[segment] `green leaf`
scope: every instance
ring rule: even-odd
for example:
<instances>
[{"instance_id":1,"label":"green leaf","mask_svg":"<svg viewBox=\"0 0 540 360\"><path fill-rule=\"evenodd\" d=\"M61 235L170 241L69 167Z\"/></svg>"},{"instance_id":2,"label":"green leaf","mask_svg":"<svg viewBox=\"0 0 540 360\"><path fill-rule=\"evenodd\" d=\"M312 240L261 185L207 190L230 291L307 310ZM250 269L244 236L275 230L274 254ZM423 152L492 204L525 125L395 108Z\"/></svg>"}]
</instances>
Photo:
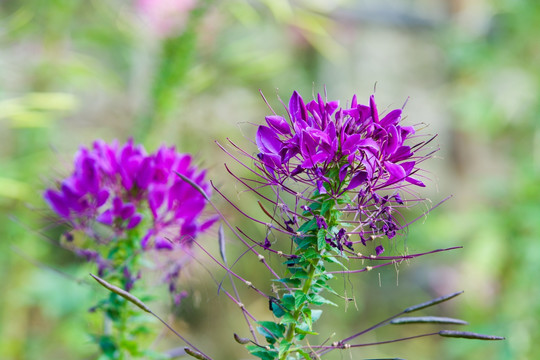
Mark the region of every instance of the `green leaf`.
<instances>
[{"instance_id":1,"label":"green leaf","mask_svg":"<svg viewBox=\"0 0 540 360\"><path fill-rule=\"evenodd\" d=\"M297 278L283 278L279 279L275 279L271 280L274 281L289 284L293 287L299 287L301 284L301 280Z\"/></svg>"},{"instance_id":2,"label":"green leaf","mask_svg":"<svg viewBox=\"0 0 540 360\"><path fill-rule=\"evenodd\" d=\"M332 199L329 200L324 202L323 203L321 207L320 215L324 217L325 217L325 215L332 206L334 204L334 200Z\"/></svg>"},{"instance_id":3,"label":"green leaf","mask_svg":"<svg viewBox=\"0 0 540 360\"><path fill-rule=\"evenodd\" d=\"M340 265L343 269L348 270L346 266L344 265L333 256L325 255L324 254L324 259L329 262L332 263L334 263Z\"/></svg>"},{"instance_id":4,"label":"green leaf","mask_svg":"<svg viewBox=\"0 0 540 360\"><path fill-rule=\"evenodd\" d=\"M297 309L301 307L303 303L307 300L307 296L302 291L298 290L294 292L295 304L294 302L296 310Z\"/></svg>"},{"instance_id":5,"label":"green leaf","mask_svg":"<svg viewBox=\"0 0 540 360\"><path fill-rule=\"evenodd\" d=\"M293 266L297 264L298 262L298 258L290 258L292 259L288 259L282 263L284 264L282 265L285 265L289 267L289 266Z\"/></svg>"},{"instance_id":6,"label":"green leaf","mask_svg":"<svg viewBox=\"0 0 540 360\"><path fill-rule=\"evenodd\" d=\"M281 304L290 311L294 310L295 299L293 295L289 294L284 294L281 300Z\"/></svg>"},{"instance_id":7,"label":"green leaf","mask_svg":"<svg viewBox=\"0 0 540 360\"><path fill-rule=\"evenodd\" d=\"M326 230L322 228L318 230L317 237L317 246L319 250L325 249L326 245Z\"/></svg>"},{"instance_id":8,"label":"green leaf","mask_svg":"<svg viewBox=\"0 0 540 360\"><path fill-rule=\"evenodd\" d=\"M270 349L266 349L266 348L251 344L246 346L247 350L253 355L263 360L273 360L278 359L278 352L274 350Z\"/></svg>"},{"instance_id":9,"label":"green leaf","mask_svg":"<svg viewBox=\"0 0 540 360\"><path fill-rule=\"evenodd\" d=\"M318 258L321 256L315 249L311 248L310 248L305 251L306 252L302 255L305 259L309 259Z\"/></svg>"},{"instance_id":10,"label":"green leaf","mask_svg":"<svg viewBox=\"0 0 540 360\"><path fill-rule=\"evenodd\" d=\"M331 293L337 295L337 292L333 289L327 284L326 285L326 280L324 280L320 279L322 280L317 280L313 286L312 285L312 289L317 290L319 290L315 292L321 292L323 289L326 290Z\"/></svg>"},{"instance_id":11,"label":"green leaf","mask_svg":"<svg viewBox=\"0 0 540 360\"><path fill-rule=\"evenodd\" d=\"M295 332L298 334L307 335L318 335L318 333L310 330L307 323L302 323L295 328Z\"/></svg>"},{"instance_id":12,"label":"green leaf","mask_svg":"<svg viewBox=\"0 0 540 360\"><path fill-rule=\"evenodd\" d=\"M310 294L308 297L309 302L315 305L320 305L327 304L335 306L337 306L338 305L329 300L317 294Z\"/></svg>"},{"instance_id":13,"label":"green leaf","mask_svg":"<svg viewBox=\"0 0 540 360\"><path fill-rule=\"evenodd\" d=\"M304 249L309 248L314 241L315 241L315 237L313 236L307 236L303 237L295 237L293 238L299 249Z\"/></svg>"},{"instance_id":14,"label":"green leaf","mask_svg":"<svg viewBox=\"0 0 540 360\"><path fill-rule=\"evenodd\" d=\"M256 329L264 336L265 336L270 343L274 343L277 339L282 338L285 330L285 326L271 321L258 321L257 324L262 325Z\"/></svg>"},{"instance_id":15,"label":"green leaf","mask_svg":"<svg viewBox=\"0 0 540 360\"><path fill-rule=\"evenodd\" d=\"M275 316L279 318L283 316L286 312L286 310L282 305L277 303L273 301L271 301L270 304L272 311ZM275 299L278 301L279 301L279 299Z\"/></svg>"},{"instance_id":16,"label":"green leaf","mask_svg":"<svg viewBox=\"0 0 540 360\"><path fill-rule=\"evenodd\" d=\"M319 309L315 309L311 310L311 316L312 322L316 322L321 316L323 311Z\"/></svg>"},{"instance_id":17,"label":"green leaf","mask_svg":"<svg viewBox=\"0 0 540 360\"><path fill-rule=\"evenodd\" d=\"M294 323L296 323L296 321L294 317L290 313L286 313L281 320L281 324L286 325Z\"/></svg>"},{"instance_id":18,"label":"green leaf","mask_svg":"<svg viewBox=\"0 0 540 360\"><path fill-rule=\"evenodd\" d=\"M307 329L305 330L311 330L312 328L312 310L308 307L307 307L302 310L302 316L304 320L306 325L307 325Z\"/></svg>"},{"instance_id":19,"label":"green leaf","mask_svg":"<svg viewBox=\"0 0 540 360\"><path fill-rule=\"evenodd\" d=\"M307 360L311 360L312 358L309 353L302 349L297 349L296 352L303 356L304 359Z\"/></svg>"},{"instance_id":20,"label":"green leaf","mask_svg":"<svg viewBox=\"0 0 540 360\"><path fill-rule=\"evenodd\" d=\"M282 357L283 354L288 351L292 344L288 341L284 339L284 340L281 341L279 347L279 352L278 357Z\"/></svg>"},{"instance_id":21,"label":"green leaf","mask_svg":"<svg viewBox=\"0 0 540 360\"><path fill-rule=\"evenodd\" d=\"M309 221L302 224L298 230L298 232L304 233L308 233L313 231L317 229L317 226L316 219L312 218L314 219L309 220Z\"/></svg>"},{"instance_id":22,"label":"green leaf","mask_svg":"<svg viewBox=\"0 0 540 360\"><path fill-rule=\"evenodd\" d=\"M103 353L107 356L112 358L117 349L117 345L115 344L114 340L111 336L107 336L105 335L100 337L99 338L99 346L102 352Z\"/></svg>"},{"instance_id":23,"label":"green leaf","mask_svg":"<svg viewBox=\"0 0 540 360\"><path fill-rule=\"evenodd\" d=\"M307 273L303 268L297 267L290 267L289 270L292 274L291 278L294 279L306 279L308 278L308 274Z\"/></svg>"},{"instance_id":24,"label":"green leaf","mask_svg":"<svg viewBox=\"0 0 540 360\"><path fill-rule=\"evenodd\" d=\"M321 207L321 203L319 202L314 202L309 205L309 208L314 212L320 209ZM315 200L324 198L324 195L322 195L314 194L316 195L312 198ZM312 214L308 211L303 213L304 215L307 214Z\"/></svg>"},{"instance_id":25,"label":"green leaf","mask_svg":"<svg viewBox=\"0 0 540 360\"><path fill-rule=\"evenodd\" d=\"M352 202L349 195L346 193L344 193L336 200L338 204L350 204Z\"/></svg>"}]
</instances>

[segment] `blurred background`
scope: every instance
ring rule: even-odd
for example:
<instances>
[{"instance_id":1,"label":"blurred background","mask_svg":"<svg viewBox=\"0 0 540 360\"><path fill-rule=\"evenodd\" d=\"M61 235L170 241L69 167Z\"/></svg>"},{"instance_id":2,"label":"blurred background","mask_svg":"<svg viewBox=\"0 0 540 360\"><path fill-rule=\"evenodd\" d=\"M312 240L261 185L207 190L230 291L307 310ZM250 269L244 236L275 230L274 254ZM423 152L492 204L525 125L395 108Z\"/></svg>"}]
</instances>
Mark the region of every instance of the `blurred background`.
<instances>
[{"instance_id":1,"label":"blurred background","mask_svg":"<svg viewBox=\"0 0 540 360\"><path fill-rule=\"evenodd\" d=\"M254 152L249 137L269 112L259 93L260 88L276 111L280 106L277 95L286 101L295 88L307 99L326 88L328 98L347 103L355 92L364 104L375 90L379 109L401 107L406 100L407 124L426 123L425 133L439 134L436 140L441 149L425 166L433 174L424 195L435 204L449 195L454 196L411 227L395 248L408 247L410 253L461 245L464 249L431 255L400 266L337 280L356 298L356 306L349 304L347 311L328 309L319 326L324 339L335 332L332 341L348 336L408 306L450 292L465 290L465 294L424 314L460 317L471 322L466 330L504 336L508 339L497 343L431 338L330 355L328 359L395 357L410 359L540 359L540 82L540 3L535 0L222 0L50 0L0 1L0 337L0 359L95 359L97 353L86 332L99 331L88 309L103 295L102 290L81 280L93 269L56 244L61 231L54 226L40 194L53 180L69 173L74 151L98 138L126 140L130 136L153 152L160 144L176 145L179 151L194 153L199 165L209 168L209 177L232 194L241 190L224 171L223 162L232 162L213 142L226 143L228 137ZM165 289L155 285L157 309L198 346L217 359L248 359L245 349L232 340L232 332L248 335L238 310L216 287L206 269L212 270L219 281L223 275L202 254L183 276L189 296L172 312ZM384 340L434 330L428 326L382 328L362 341ZM264 230L250 224L215 197L231 221L249 230L255 236L264 236ZM254 282L265 283L265 271L244 258L236 269L250 272ZM159 350L183 345L165 332L152 346ZM262 316L269 316L264 299L246 297L243 301ZM262 214L252 196L245 194L237 197L244 209ZM228 247L230 260L244 249L230 237ZM199 239L215 249L217 229Z\"/></svg>"}]
</instances>

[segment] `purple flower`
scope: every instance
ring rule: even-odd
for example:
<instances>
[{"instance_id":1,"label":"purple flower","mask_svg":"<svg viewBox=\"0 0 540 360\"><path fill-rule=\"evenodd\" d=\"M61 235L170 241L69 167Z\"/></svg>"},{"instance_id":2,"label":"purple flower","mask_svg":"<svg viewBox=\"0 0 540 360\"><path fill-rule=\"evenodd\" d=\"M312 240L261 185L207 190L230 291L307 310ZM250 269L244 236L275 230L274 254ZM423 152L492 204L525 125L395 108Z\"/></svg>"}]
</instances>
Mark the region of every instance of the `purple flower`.
<instances>
[{"instance_id":1,"label":"purple flower","mask_svg":"<svg viewBox=\"0 0 540 360\"><path fill-rule=\"evenodd\" d=\"M327 240L340 250L383 236L391 239L403 228L398 210L411 204L402 194L415 194L414 188L425 186L421 179L422 171L418 165L431 156L421 153L431 139L418 136L414 127L401 124L402 109L394 109L385 113L379 113L374 96L369 97L368 105L359 104L355 94L347 107L341 108L338 101L326 101L319 93L314 101L306 102L295 90L289 101L285 116L275 114L265 117L266 124L258 126L255 140L258 150L257 156L251 156L248 151L239 150L254 162L254 172L260 179L243 183L258 194L261 185L273 187L280 200L273 205L283 202L281 193L286 193L294 198L295 209L281 207L276 209L280 214L272 220L283 219L283 223L276 225L293 236L304 223L288 221L302 216L305 222L311 216L315 217L317 229L329 227L321 216L318 205L311 208L307 205L330 199L335 203L335 208L344 215L338 217L347 236L342 232ZM379 255L384 250L381 246L376 251Z\"/></svg>"},{"instance_id":2,"label":"purple flower","mask_svg":"<svg viewBox=\"0 0 540 360\"><path fill-rule=\"evenodd\" d=\"M314 184L320 192L326 191L322 184L327 183L326 174L332 169L339 165L341 183L349 190L362 186L366 188L380 188L394 184L407 183L424 186L422 182L413 176L417 169L416 164L418 160L409 146L404 143L416 132L413 127L399 125L402 109L394 109L381 119L373 96L370 97L370 105L358 105L354 95L349 109L340 109L337 101L325 102L319 93L317 99L306 104L298 93L294 92L289 102L288 111L289 122L283 117L275 115L266 117L267 125L258 126L256 141L259 151L257 157L269 178L279 183L288 178ZM341 191L343 185L334 191Z\"/></svg>"},{"instance_id":3,"label":"purple flower","mask_svg":"<svg viewBox=\"0 0 540 360\"><path fill-rule=\"evenodd\" d=\"M189 246L196 236L214 223L215 217L201 222L201 217L206 201L202 195L190 185L177 176L175 172L183 174L201 187L209 195L211 186L205 180L205 170L201 171L194 166L190 155L177 153L174 147L161 146L156 153L148 154L141 145L135 145L132 140L121 146L115 141L109 144L97 139L90 150L82 146L75 156L73 173L59 183L58 188L45 190L44 198L53 210L75 229L80 229L93 236L97 233L95 229L96 222L110 227L117 238L122 236L129 230L137 229L143 220L149 229L141 241L143 248L170 249L175 246Z\"/></svg>"}]
</instances>

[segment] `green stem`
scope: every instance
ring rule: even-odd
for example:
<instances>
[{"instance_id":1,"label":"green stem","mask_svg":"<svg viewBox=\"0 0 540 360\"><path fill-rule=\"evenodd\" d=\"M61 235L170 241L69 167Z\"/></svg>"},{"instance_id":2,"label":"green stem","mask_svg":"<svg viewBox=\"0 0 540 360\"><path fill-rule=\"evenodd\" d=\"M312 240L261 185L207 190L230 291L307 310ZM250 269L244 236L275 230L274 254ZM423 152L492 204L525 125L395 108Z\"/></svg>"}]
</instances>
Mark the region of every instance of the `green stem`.
<instances>
[{"instance_id":1,"label":"green stem","mask_svg":"<svg viewBox=\"0 0 540 360\"><path fill-rule=\"evenodd\" d=\"M285 342L290 345L287 351L282 354L279 360L286 360L289 355L297 351L295 340L296 329L300 321L300 317L302 316L304 308L309 305L309 301L305 300L292 314L293 322L289 324L284 339ZM318 256L309 262L309 266L307 268L307 276L300 291L307 296L311 293L313 281L316 275L319 262L325 252L325 246L319 249L317 245L315 245L315 249L317 250ZM334 206L331 204L326 213L325 219L327 222L329 228L339 223L338 218L333 210ZM318 236L314 233L315 238Z\"/></svg>"},{"instance_id":2,"label":"green stem","mask_svg":"<svg viewBox=\"0 0 540 360\"><path fill-rule=\"evenodd\" d=\"M296 326L302 313L304 307L307 302L302 303L299 308L295 310L293 314L294 322L290 324L284 339L289 343L291 343L291 348L294 343L294 338ZM302 292L307 295L309 294L316 270L316 266L311 263L308 272L308 276L302 288ZM294 348L287 351L281 356L280 360L286 360L288 355L294 350Z\"/></svg>"},{"instance_id":3,"label":"green stem","mask_svg":"<svg viewBox=\"0 0 540 360\"><path fill-rule=\"evenodd\" d=\"M126 358L126 351L124 348L126 342L127 324L127 302L123 301L121 306L119 310L120 314L119 316L118 331L117 335L118 337L118 344L120 348L120 355L119 359L122 360Z\"/></svg>"}]
</instances>

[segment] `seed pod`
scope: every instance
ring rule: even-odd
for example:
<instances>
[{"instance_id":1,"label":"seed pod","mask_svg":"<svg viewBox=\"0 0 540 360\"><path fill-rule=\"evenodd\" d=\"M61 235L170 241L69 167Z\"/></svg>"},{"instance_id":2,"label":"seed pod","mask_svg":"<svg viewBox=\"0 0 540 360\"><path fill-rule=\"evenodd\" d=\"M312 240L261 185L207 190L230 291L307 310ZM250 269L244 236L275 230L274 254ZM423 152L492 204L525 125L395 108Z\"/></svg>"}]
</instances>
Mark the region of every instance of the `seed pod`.
<instances>
[{"instance_id":1,"label":"seed pod","mask_svg":"<svg viewBox=\"0 0 540 360\"><path fill-rule=\"evenodd\" d=\"M239 334L234 333L234 337L235 341L239 343L239 344L243 344L243 345L248 343L251 341L247 338L243 338L238 335Z\"/></svg>"},{"instance_id":2,"label":"seed pod","mask_svg":"<svg viewBox=\"0 0 540 360\"><path fill-rule=\"evenodd\" d=\"M393 319L390 323L397 325L404 324L427 323L446 324L467 325L468 323L463 320L445 317L427 316L422 317L405 317Z\"/></svg>"},{"instance_id":3,"label":"seed pod","mask_svg":"<svg viewBox=\"0 0 540 360\"><path fill-rule=\"evenodd\" d=\"M504 337L489 335L480 334L471 332L458 331L450 330L441 330L438 334L441 336L445 337L462 338L472 339L485 340L505 340L505 338Z\"/></svg>"},{"instance_id":4,"label":"seed pod","mask_svg":"<svg viewBox=\"0 0 540 360\"><path fill-rule=\"evenodd\" d=\"M404 313L408 313L416 311L435 305L451 299L463 293L463 291L459 291L461 292L458 292L447 295L442 296L431 300L420 304L414 305L404 310Z\"/></svg>"},{"instance_id":5,"label":"seed pod","mask_svg":"<svg viewBox=\"0 0 540 360\"><path fill-rule=\"evenodd\" d=\"M186 354L190 355L190 356L200 360L213 360L208 357L202 354L187 347L185 347L184 350L186 353Z\"/></svg>"}]
</instances>

